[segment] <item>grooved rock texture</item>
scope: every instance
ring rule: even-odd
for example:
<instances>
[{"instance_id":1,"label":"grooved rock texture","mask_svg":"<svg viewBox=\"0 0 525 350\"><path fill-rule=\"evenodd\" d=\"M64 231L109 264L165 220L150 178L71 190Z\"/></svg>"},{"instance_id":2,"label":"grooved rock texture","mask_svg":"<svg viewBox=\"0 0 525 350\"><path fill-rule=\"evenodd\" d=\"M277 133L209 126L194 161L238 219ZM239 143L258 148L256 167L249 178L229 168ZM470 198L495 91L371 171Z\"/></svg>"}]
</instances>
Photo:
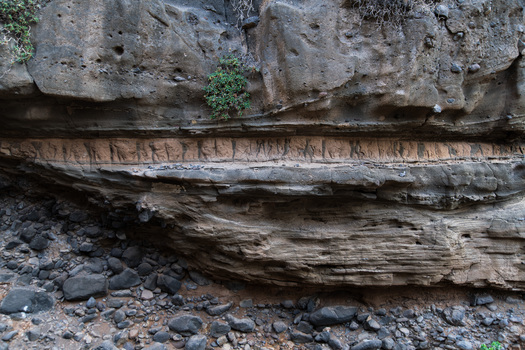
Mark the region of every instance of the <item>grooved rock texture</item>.
<instances>
[{"instance_id":1,"label":"grooved rock texture","mask_svg":"<svg viewBox=\"0 0 525 350\"><path fill-rule=\"evenodd\" d=\"M102 2L52 0L40 11L40 23L32 29L36 52L27 65L13 64L9 43L0 42L0 171L10 176L30 177L47 184L83 192L113 218L120 212L135 226L137 235L154 238L182 253L193 266L214 276L287 286L298 285L326 286L459 285L525 290L525 254L524 67L521 51L525 48L525 26L522 2L497 0L440 1L449 10L446 15L431 3L412 8L401 25L379 24L372 18L364 17L353 1L273 0L255 2L253 25L237 30L241 18L228 1L140 1L110 0ZM261 69L248 75L253 108L242 117L225 121L209 120L202 90L219 57L230 51L241 53Z\"/></svg>"}]
</instances>

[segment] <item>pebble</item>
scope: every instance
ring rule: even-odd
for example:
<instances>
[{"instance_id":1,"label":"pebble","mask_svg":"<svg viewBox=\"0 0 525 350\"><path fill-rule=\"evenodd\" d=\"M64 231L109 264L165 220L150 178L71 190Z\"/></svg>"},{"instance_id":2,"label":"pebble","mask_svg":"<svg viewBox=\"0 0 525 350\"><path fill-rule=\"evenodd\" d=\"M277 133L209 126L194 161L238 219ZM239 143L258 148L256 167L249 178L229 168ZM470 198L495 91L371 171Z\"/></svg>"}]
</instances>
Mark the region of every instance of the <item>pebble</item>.
<instances>
[{"instance_id":1,"label":"pebble","mask_svg":"<svg viewBox=\"0 0 525 350\"><path fill-rule=\"evenodd\" d=\"M308 343L313 342L313 337L311 334L307 334L297 330L295 330L290 332L290 338L294 343L299 344Z\"/></svg>"},{"instance_id":2,"label":"pebble","mask_svg":"<svg viewBox=\"0 0 525 350\"><path fill-rule=\"evenodd\" d=\"M472 344L468 341L458 341L456 344L456 345L459 349L466 350L473 350L473 348Z\"/></svg>"},{"instance_id":3,"label":"pebble","mask_svg":"<svg viewBox=\"0 0 525 350\"><path fill-rule=\"evenodd\" d=\"M449 17L449 10L448 6L444 5L437 5L434 11L437 17L441 18L446 19Z\"/></svg>"},{"instance_id":4,"label":"pebble","mask_svg":"<svg viewBox=\"0 0 525 350\"><path fill-rule=\"evenodd\" d=\"M242 300L239 304L240 307L243 308L249 308L253 307L253 303L252 299L244 299L246 300Z\"/></svg>"},{"instance_id":5,"label":"pebble","mask_svg":"<svg viewBox=\"0 0 525 350\"><path fill-rule=\"evenodd\" d=\"M454 63L453 65L452 63L451 69L450 67L451 72L456 73L460 73L464 70L459 65Z\"/></svg>"},{"instance_id":6,"label":"pebble","mask_svg":"<svg viewBox=\"0 0 525 350\"><path fill-rule=\"evenodd\" d=\"M146 300L150 300L154 298L154 295L152 291L147 289L144 289L141 293L141 299Z\"/></svg>"},{"instance_id":7,"label":"pebble","mask_svg":"<svg viewBox=\"0 0 525 350\"><path fill-rule=\"evenodd\" d=\"M11 341L18 333L17 329L12 331L8 332L7 333L3 335L1 339L4 341Z\"/></svg>"},{"instance_id":8,"label":"pebble","mask_svg":"<svg viewBox=\"0 0 525 350\"><path fill-rule=\"evenodd\" d=\"M211 323L210 330L210 335L213 337L217 338L224 335L228 334L231 330L231 329L230 325L222 321L221 321L216 320Z\"/></svg>"},{"instance_id":9,"label":"pebble","mask_svg":"<svg viewBox=\"0 0 525 350\"><path fill-rule=\"evenodd\" d=\"M383 344L381 340L366 340L364 341L359 343L351 348L351 350L373 350L380 349L382 345Z\"/></svg>"},{"instance_id":10,"label":"pebble","mask_svg":"<svg viewBox=\"0 0 525 350\"><path fill-rule=\"evenodd\" d=\"M217 316L222 314L229 310L232 306L233 304L231 301L230 303L216 306L207 308L206 311L210 316Z\"/></svg>"},{"instance_id":11,"label":"pebble","mask_svg":"<svg viewBox=\"0 0 525 350\"><path fill-rule=\"evenodd\" d=\"M288 328L288 327L285 322L279 321L277 321L273 323L272 326L276 333L281 333L287 330Z\"/></svg>"},{"instance_id":12,"label":"pebble","mask_svg":"<svg viewBox=\"0 0 525 350\"><path fill-rule=\"evenodd\" d=\"M90 297L88 301L86 303L86 307L89 308L94 308L96 305L96 299L94 297Z\"/></svg>"},{"instance_id":13,"label":"pebble","mask_svg":"<svg viewBox=\"0 0 525 350\"><path fill-rule=\"evenodd\" d=\"M480 65L476 63L477 64L473 64L468 67L469 74L470 73L475 73L479 71L481 67L480 66Z\"/></svg>"},{"instance_id":14,"label":"pebble","mask_svg":"<svg viewBox=\"0 0 525 350\"><path fill-rule=\"evenodd\" d=\"M160 331L156 333L155 334L153 337L153 341L161 343L164 343L171 339L171 337L170 333L164 331Z\"/></svg>"},{"instance_id":15,"label":"pebble","mask_svg":"<svg viewBox=\"0 0 525 350\"><path fill-rule=\"evenodd\" d=\"M173 331L179 333L183 335L189 335L198 333L203 324L201 317L185 314L187 315L183 315L177 316L171 319L168 323L169 328Z\"/></svg>"},{"instance_id":16,"label":"pebble","mask_svg":"<svg viewBox=\"0 0 525 350\"><path fill-rule=\"evenodd\" d=\"M246 333L251 332L255 329L255 322L252 320L248 318L237 318L230 314L226 315L225 319L228 323L232 329L242 332Z\"/></svg>"},{"instance_id":17,"label":"pebble","mask_svg":"<svg viewBox=\"0 0 525 350\"><path fill-rule=\"evenodd\" d=\"M114 276L109 279L109 289L114 290L118 290L127 289L138 285L141 283L141 279L136 271L130 268L126 268L119 274Z\"/></svg>"},{"instance_id":18,"label":"pebble","mask_svg":"<svg viewBox=\"0 0 525 350\"><path fill-rule=\"evenodd\" d=\"M185 350L205 350L206 346L207 339L206 336L202 335L194 335L189 338L185 345Z\"/></svg>"}]
</instances>

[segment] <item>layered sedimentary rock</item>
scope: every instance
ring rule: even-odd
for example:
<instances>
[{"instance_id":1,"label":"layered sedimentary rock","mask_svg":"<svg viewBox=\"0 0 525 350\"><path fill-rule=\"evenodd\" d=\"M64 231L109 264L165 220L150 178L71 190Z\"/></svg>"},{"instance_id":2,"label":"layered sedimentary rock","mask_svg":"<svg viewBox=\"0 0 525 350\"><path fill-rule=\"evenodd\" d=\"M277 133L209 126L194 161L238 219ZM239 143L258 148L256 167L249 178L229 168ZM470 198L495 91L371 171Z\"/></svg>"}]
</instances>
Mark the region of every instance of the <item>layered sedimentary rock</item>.
<instances>
[{"instance_id":1,"label":"layered sedimentary rock","mask_svg":"<svg viewBox=\"0 0 525 350\"><path fill-rule=\"evenodd\" d=\"M521 1L475 1L428 3L403 10L407 20L398 26L386 23L380 26L351 1L262 1L249 15L258 16L257 25L238 29L240 15L229 2L135 1L116 0L100 2L54 0L42 9L40 22L33 30L36 53L26 66L0 64L7 71L0 80L1 116L0 165L5 174L37 176L41 181L84 192L106 209L133 208L144 236L154 232L162 241L188 257L193 264L215 276L282 285L350 286L447 285L448 283L525 290L525 163L523 159L523 45L525 26ZM201 91L219 56L230 51L243 53L261 69L248 75L253 108L241 118L210 121ZM10 50L0 45L0 54L9 59Z\"/></svg>"}]
</instances>

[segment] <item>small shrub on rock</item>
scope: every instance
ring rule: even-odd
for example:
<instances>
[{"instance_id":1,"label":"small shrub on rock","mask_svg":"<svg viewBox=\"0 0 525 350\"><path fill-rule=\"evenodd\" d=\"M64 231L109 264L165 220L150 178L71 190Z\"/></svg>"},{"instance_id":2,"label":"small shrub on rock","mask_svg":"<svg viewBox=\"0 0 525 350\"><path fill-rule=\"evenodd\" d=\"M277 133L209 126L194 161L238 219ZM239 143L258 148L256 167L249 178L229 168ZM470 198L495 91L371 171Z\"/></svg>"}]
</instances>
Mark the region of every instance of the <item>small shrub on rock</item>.
<instances>
[{"instance_id":1,"label":"small shrub on rock","mask_svg":"<svg viewBox=\"0 0 525 350\"><path fill-rule=\"evenodd\" d=\"M39 22L36 13L40 5L38 0L0 0L0 21L3 25L3 30L15 40L15 47L14 48L16 60L21 63L28 61L33 55L33 46L30 40L30 28L31 24Z\"/></svg>"},{"instance_id":2,"label":"small shrub on rock","mask_svg":"<svg viewBox=\"0 0 525 350\"><path fill-rule=\"evenodd\" d=\"M502 347L501 343L495 341L491 343L490 346L484 345L486 344L481 345L480 350L501 350L502 348Z\"/></svg>"},{"instance_id":3,"label":"small shrub on rock","mask_svg":"<svg viewBox=\"0 0 525 350\"><path fill-rule=\"evenodd\" d=\"M212 109L211 119L219 118L228 119L234 114L241 116L244 110L250 108L249 93L245 91L247 80L244 74L250 69L245 66L241 60L233 55L228 55L219 59L219 64L215 72L208 76L209 85L204 88L205 94L205 99L207 103Z\"/></svg>"}]
</instances>

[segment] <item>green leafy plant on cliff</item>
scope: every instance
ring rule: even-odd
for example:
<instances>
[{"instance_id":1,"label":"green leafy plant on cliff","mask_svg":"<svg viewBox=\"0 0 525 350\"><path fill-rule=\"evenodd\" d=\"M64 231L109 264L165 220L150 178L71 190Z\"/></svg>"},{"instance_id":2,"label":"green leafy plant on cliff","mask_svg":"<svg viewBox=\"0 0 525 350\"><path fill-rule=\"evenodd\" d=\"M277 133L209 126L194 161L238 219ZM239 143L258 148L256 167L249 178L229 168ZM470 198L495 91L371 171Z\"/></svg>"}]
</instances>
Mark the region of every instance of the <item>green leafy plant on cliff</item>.
<instances>
[{"instance_id":1,"label":"green leafy plant on cliff","mask_svg":"<svg viewBox=\"0 0 525 350\"><path fill-rule=\"evenodd\" d=\"M235 114L242 116L243 111L250 108L249 93L245 91L247 80L243 73L251 70L244 65L241 59L232 55L227 55L219 59L219 64L215 72L208 76L208 85L204 88L205 94L205 99L207 103L212 109L211 119L219 118L228 119Z\"/></svg>"},{"instance_id":2,"label":"green leafy plant on cliff","mask_svg":"<svg viewBox=\"0 0 525 350\"><path fill-rule=\"evenodd\" d=\"M490 346L484 345L486 344L481 345L480 350L501 350L502 348L502 344L496 341L490 344Z\"/></svg>"},{"instance_id":3,"label":"green leafy plant on cliff","mask_svg":"<svg viewBox=\"0 0 525 350\"><path fill-rule=\"evenodd\" d=\"M38 0L0 0L0 21L3 25L4 34L5 37L9 36L10 38L14 39L15 43L14 49L15 53L16 61L22 63L28 61L33 55L33 46L30 40L30 32L31 24L39 22L36 13L40 5Z\"/></svg>"}]
</instances>

